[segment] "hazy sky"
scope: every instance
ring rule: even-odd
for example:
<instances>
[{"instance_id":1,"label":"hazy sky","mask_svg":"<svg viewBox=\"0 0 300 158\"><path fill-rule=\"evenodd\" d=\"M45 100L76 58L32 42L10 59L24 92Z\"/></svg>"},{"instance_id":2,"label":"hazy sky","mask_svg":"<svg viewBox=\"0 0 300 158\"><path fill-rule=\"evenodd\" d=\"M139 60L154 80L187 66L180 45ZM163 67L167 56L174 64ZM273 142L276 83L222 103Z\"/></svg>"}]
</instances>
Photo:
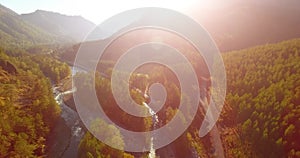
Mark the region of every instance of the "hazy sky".
<instances>
[{"instance_id":1,"label":"hazy sky","mask_svg":"<svg viewBox=\"0 0 300 158\"><path fill-rule=\"evenodd\" d=\"M177 10L183 11L193 5L198 1L199 4L199 0L46 0L48 1L42 0L0 0L1 4L11 9L20 14L33 12L38 9L57 12L64 14L71 15L80 15L89 20L97 24L117 13L130 9L141 7L162 7Z\"/></svg>"}]
</instances>

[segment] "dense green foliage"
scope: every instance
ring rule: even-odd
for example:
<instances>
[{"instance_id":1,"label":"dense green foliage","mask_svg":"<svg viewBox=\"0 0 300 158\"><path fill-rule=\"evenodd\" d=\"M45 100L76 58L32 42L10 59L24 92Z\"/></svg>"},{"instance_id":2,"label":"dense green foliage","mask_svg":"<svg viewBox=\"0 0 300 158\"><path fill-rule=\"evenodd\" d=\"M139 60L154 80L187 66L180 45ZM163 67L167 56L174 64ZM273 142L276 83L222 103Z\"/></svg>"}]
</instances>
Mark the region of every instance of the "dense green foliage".
<instances>
[{"instance_id":1,"label":"dense green foliage","mask_svg":"<svg viewBox=\"0 0 300 158\"><path fill-rule=\"evenodd\" d=\"M120 150L114 149L110 147L104 143L100 141L89 132L87 132L81 142L80 142L78 158L99 158L97 157L105 158L124 158L122 157L128 158L132 158L134 157L130 154ZM115 143L120 144L118 145L124 146L123 138L122 137L119 131L115 126L107 124L107 123L100 119L96 119L92 124L92 131L98 134L104 134L107 139L107 141L109 141L114 144Z\"/></svg>"},{"instance_id":2,"label":"dense green foliage","mask_svg":"<svg viewBox=\"0 0 300 158\"><path fill-rule=\"evenodd\" d=\"M119 108L117 108L116 104L110 91L111 91L110 84L110 80L104 78L97 73L96 76L96 81L95 85L97 90L98 95L102 98L107 98L99 100L105 112L115 120L119 124L131 121L135 122L134 125L130 126L131 128L136 129L143 128L144 124L143 119L136 120L127 116L124 112L121 113ZM102 157L106 158L115 157L117 158L128 157L128 158L133 157L132 155L123 151L111 148L111 147L100 141L89 132L87 132L80 143L78 154L79 153L78 157L83 158L88 157L92 158L93 157ZM93 132L98 134L107 137L107 141L119 144L120 147L124 146L123 138L118 129L113 125L108 124L101 119L97 119L93 121L90 128ZM82 88L93 88L92 84L91 84L90 80L93 74L89 73L78 73L75 77L75 82L81 84L75 84L78 85L77 89L79 90ZM89 96L83 96L83 98L89 98ZM141 99L141 96L135 99ZM137 124L142 124L138 127Z\"/></svg>"},{"instance_id":3,"label":"dense green foliage","mask_svg":"<svg viewBox=\"0 0 300 158\"><path fill-rule=\"evenodd\" d=\"M56 53L45 53L45 51L53 51L53 50L46 46L35 46L28 50L25 50L17 48L13 48L3 49L8 55L25 60L25 59L29 61L29 60L36 64L38 64L39 68L43 73L45 76L49 78L52 82L57 83L61 80L66 78L70 76L71 72L70 68L67 64L56 59L55 54ZM34 53L31 49L35 49Z\"/></svg>"},{"instance_id":4,"label":"dense green foliage","mask_svg":"<svg viewBox=\"0 0 300 158\"><path fill-rule=\"evenodd\" d=\"M3 62L9 63L15 67L16 72L8 72L8 67L0 66L0 117L1 115L0 124L0 157L31 157L40 156L45 154L45 142L48 134L60 113L60 109L53 97L50 82L43 74L38 65L28 57L8 57L2 50L0 53L0 60Z\"/></svg>"},{"instance_id":5,"label":"dense green foliage","mask_svg":"<svg viewBox=\"0 0 300 158\"><path fill-rule=\"evenodd\" d=\"M300 69L300 40L296 39L276 44L272 44L224 54L224 61L226 66L228 86L227 97L227 103L235 109L237 116L237 124L241 129L241 137L245 145L250 144L245 150L254 152L252 154L258 157L300 157ZM226 121L222 123L226 124Z\"/></svg>"},{"instance_id":6,"label":"dense green foliage","mask_svg":"<svg viewBox=\"0 0 300 158\"><path fill-rule=\"evenodd\" d=\"M46 140L60 114L60 109L53 97L51 83L50 81L57 82L70 75L70 70L67 65L58 61L49 54L38 54L32 55L22 50L16 49L10 49L2 50L1 48L0 55L0 137L0 157L34 157L41 156L46 154Z\"/></svg>"},{"instance_id":7,"label":"dense green foliage","mask_svg":"<svg viewBox=\"0 0 300 158\"><path fill-rule=\"evenodd\" d=\"M300 157L300 149L299 138L300 131L300 40L296 39L276 44L271 44L223 54L224 62L226 67L228 87L225 106L217 124L221 137L222 144L224 151L226 157ZM164 67L149 65L138 69L132 75L130 79L130 90L132 98L138 103L147 102L143 95L144 92L151 83L159 82L166 87L168 97L164 107L159 111L158 115L161 122L159 126L163 126L176 115L181 113L177 110L179 101L180 89L176 76ZM210 157L215 156L215 149L211 141L213 136L209 134L203 138L199 138L198 133L204 114L200 107L197 116L185 133L174 142L164 148L157 150L157 154L162 157L167 157L170 150L178 157L190 157L190 154L195 152L202 157ZM96 82L95 86L101 105L108 116L117 124L127 129L137 131L147 131L153 129L153 122L148 118L139 120L127 114L118 108L110 91L110 80L96 73ZM82 154L86 154L95 156L101 154L104 149L113 153L113 149L105 146L89 133L83 139L79 150ZM105 67L104 72L110 72L109 67ZM84 86L88 86L88 82L81 82ZM98 149L91 146L101 146Z\"/></svg>"},{"instance_id":8,"label":"dense green foliage","mask_svg":"<svg viewBox=\"0 0 300 158\"><path fill-rule=\"evenodd\" d=\"M39 54L37 55L33 55L32 58L33 61L39 64L40 69L41 69L45 76L49 77L51 80L57 83L61 80L67 78L65 77L69 77L71 75L71 71L69 66L65 63L61 62L54 58L49 55L43 54Z\"/></svg>"},{"instance_id":9,"label":"dense green foliage","mask_svg":"<svg viewBox=\"0 0 300 158\"><path fill-rule=\"evenodd\" d=\"M299 157L300 151L300 145L298 141L300 138L300 91L300 40L296 39L276 44L271 44L223 54L225 66L226 66L228 87L225 106L219 119L218 126L226 156L231 157ZM134 87L144 91L146 86L150 84L154 81L162 83L167 89L169 97L164 107L158 114L164 124L176 114L176 106L179 102L175 98L179 98L178 84L173 75L161 68L155 68L151 67L151 69L144 68L140 72L149 72L148 76L146 80L135 75L131 78L132 97L138 102L145 100L142 98L138 99L139 93L134 93ZM167 151L169 147L173 149L177 156L188 156L188 152L195 150L202 156L213 156L209 135L203 138L199 138L197 131L203 114L200 110L196 119L186 133L173 143L166 147L157 151L162 157L164 154L163 150ZM124 114L120 115L115 108L116 104L111 94L107 92L110 90L109 80L102 78L96 86L99 96L105 95L106 100L102 101L108 115L121 125L127 122L134 122L134 119L129 117ZM147 124L143 124L133 123L133 124L142 126L141 128L125 126L132 130L146 130ZM93 137L88 134L83 140L84 142L95 141ZM182 144L188 145L190 149L185 151ZM126 118L124 123L116 118ZM148 130L152 123L148 121ZM177 149L181 151L176 153Z\"/></svg>"},{"instance_id":10,"label":"dense green foliage","mask_svg":"<svg viewBox=\"0 0 300 158\"><path fill-rule=\"evenodd\" d=\"M178 82L170 70L160 65L149 65L140 70L138 70L130 76L130 93L133 100L140 105L144 102L149 102L144 96L144 92L148 93L146 89L153 83L162 83L166 89L168 96L164 107L159 111L158 116L161 122L154 127L152 118L150 117L141 118L130 115L121 109L116 103L111 91L110 79L104 77L104 76L96 72L95 79L95 86L98 98L105 113L118 125L126 129L134 131L146 131L153 130L153 128L158 128L165 125L173 118L175 114L179 114L183 124L185 122L185 118L178 109L180 94L178 87ZM121 157L124 153L118 150L112 148L99 141L88 132L81 141L81 144L79 148L80 157L87 157L87 155L95 157L100 156ZM175 142L168 146L169 150L173 150L176 155L183 156L188 156L190 152L188 148L188 143L186 135L184 135ZM93 74L89 73L78 73L75 77L75 82L78 90L88 87L93 88L92 84L90 80ZM101 134L108 133L109 128L102 124L98 126L97 133ZM116 137L121 138L123 136L116 134L107 136L107 138L115 141L119 139L118 143L122 143L124 140L115 138ZM146 74L138 73L138 71L145 71L149 72ZM89 100L89 96L81 96L87 100ZM166 150L161 150L164 155ZM120 91L124 91L124 89L117 89ZM147 153L140 153L145 156ZM115 128L112 124L110 128ZM169 128L170 132L174 129ZM89 106L88 102L85 106ZM121 99L126 97L120 97ZM183 144L186 147L182 147Z\"/></svg>"}]
</instances>

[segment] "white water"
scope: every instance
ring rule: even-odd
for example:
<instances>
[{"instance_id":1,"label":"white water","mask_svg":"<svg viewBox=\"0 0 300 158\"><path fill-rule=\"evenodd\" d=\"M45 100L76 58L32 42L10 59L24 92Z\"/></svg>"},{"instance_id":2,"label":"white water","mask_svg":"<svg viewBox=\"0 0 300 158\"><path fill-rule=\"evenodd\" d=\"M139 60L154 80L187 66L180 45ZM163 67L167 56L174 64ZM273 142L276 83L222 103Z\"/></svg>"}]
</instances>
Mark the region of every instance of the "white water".
<instances>
[{"instance_id":1,"label":"white water","mask_svg":"<svg viewBox=\"0 0 300 158\"><path fill-rule=\"evenodd\" d=\"M58 87L54 87L53 89L53 93L56 95L55 98L56 102L60 105L62 112L61 111L61 116L64 120L67 126L70 128L71 132L71 137L69 141L70 141L68 145L62 154L62 157L67 157L65 158L73 157L77 157L77 151L79 143L84 134L84 131L80 124L80 119L76 111L75 111L63 103L63 96L67 94L70 94L76 91L76 89L72 89L64 92L60 92L56 89L58 89Z\"/></svg>"},{"instance_id":2,"label":"white water","mask_svg":"<svg viewBox=\"0 0 300 158\"><path fill-rule=\"evenodd\" d=\"M155 112L150 108L152 107L149 107L147 103L143 102L143 105L147 108L148 108L149 113L152 115L152 119L154 123L154 126L152 127L156 128L157 123L159 122L158 117ZM151 137L150 142L151 143L150 146L150 150L148 156L148 158L155 158L156 156L155 150L156 151L153 146L154 146L153 141L153 139L155 138Z\"/></svg>"}]
</instances>

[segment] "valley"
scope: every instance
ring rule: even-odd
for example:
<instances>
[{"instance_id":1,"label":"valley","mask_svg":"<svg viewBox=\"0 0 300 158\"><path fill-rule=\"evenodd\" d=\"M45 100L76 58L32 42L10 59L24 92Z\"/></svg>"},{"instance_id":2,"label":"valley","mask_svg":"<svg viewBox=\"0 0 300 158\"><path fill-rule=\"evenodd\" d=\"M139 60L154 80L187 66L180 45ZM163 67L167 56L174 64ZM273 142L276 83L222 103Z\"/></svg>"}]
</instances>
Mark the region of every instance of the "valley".
<instances>
[{"instance_id":1,"label":"valley","mask_svg":"<svg viewBox=\"0 0 300 158\"><path fill-rule=\"evenodd\" d=\"M300 98L300 29L298 2L291 0L289 4L268 5L270 1L235 2L231 0L226 4L220 3L218 9L199 8L194 10L193 17L203 25L211 35L220 50L226 72L227 88L225 102L219 118L211 131L203 137L198 136L200 125L208 123L204 120L208 104L212 101L211 94L215 92L211 90L212 79L204 59L187 40L182 39L179 35L167 31L148 29L133 31L121 36L107 47L99 62L89 58L91 52L86 51L88 62L97 62L96 71L74 64L78 50L82 44L95 44L107 40L103 39L82 42L86 35L97 25L81 16L73 15L66 15L50 11L40 10L30 13L19 14L0 3L0 158L16 157L82 158L102 157L107 158L159 158L240 157L300 158ZM161 41L172 46L179 51L189 60L198 80L201 96L205 101L199 102L196 111L187 110L187 117L179 108L182 99L188 100L186 107L190 108L191 100L197 99L185 94L181 98L182 86L177 76L169 67L156 63L148 63L138 67L132 72L121 72L120 74L130 74L127 90L117 85L115 90L123 94L117 98L124 102L126 91L137 106L144 107L151 116L139 117L129 114L119 106L113 93L111 80L115 65L126 51L138 44ZM119 128L137 132L147 132L167 126L177 116L178 121L184 125L194 111L196 114L188 128L173 142L158 149L154 149L157 137L155 133L146 138L149 146L144 146L144 152L129 152L124 150L125 146L133 142L126 139ZM79 96L87 101L82 107L86 107L86 111L78 111L73 95L79 94L77 90L95 90L95 96L103 111L114 124L94 115L98 108L87 93ZM166 100L157 113L151 105L150 85L158 83L165 87ZM97 134L106 137L105 141L123 147L123 150L113 148L97 139ZM178 128L168 127L167 137ZM82 122L82 115L90 119L87 124ZM185 64L179 62L175 65L185 68ZM209 19L206 15L211 15Z\"/></svg>"}]
</instances>

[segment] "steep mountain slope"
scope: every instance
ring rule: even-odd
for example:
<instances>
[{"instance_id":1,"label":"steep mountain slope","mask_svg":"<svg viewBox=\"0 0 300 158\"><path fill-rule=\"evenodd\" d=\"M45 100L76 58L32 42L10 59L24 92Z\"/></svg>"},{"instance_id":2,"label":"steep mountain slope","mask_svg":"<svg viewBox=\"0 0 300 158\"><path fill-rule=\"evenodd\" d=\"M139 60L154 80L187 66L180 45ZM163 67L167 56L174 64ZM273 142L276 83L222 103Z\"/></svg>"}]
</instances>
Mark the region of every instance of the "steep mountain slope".
<instances>
[{"instance_id":1,"label":"steep mountain slope","mask_svg":"<svg viewBox=\"0 0 300 158\"><path fill-rule=\"evenodd\" d=\"M61 111L52 94L50 80L45 77L39 66L30 59L30 57L24 54L17 57L8 56L0 47L0 117L0 157L44 157L46 149L46 141L48 138L49 133L51 133L56 121L59 117Z\"/></svg>"},{"instance_id":2,"label":"steep mountain slope","mask_svg":"<svg viewBox=\"0 0 300 158\"><path fill-rule=\"evenodd\" d=\"M257 0L251 1L244 1L230 0L225 2L219 1L217 2L213 1L209 4L203 6L199 5L195 6L193 13L194 18L198 20L208 31L214 39L222 52L227 51L241 49L257 45L269 43L273 43L294 38L300 38L300 1L292 0L282 1L276 0L272 0L261 1Z\"/></svg>"},{"instance_id":3,"label":"steep mountain slope","mask_svg":"<svg viewBox=\"0 0 300 158\"><path fill-rule=\"evenodd\" d=\"M32 54L26 51L22 48L16 48L12 49L8 48L3 48L0 44L0 157L29 157L33 158L40 157L45 157L51 144L48 143L60 117L61 109L55 100L52 89L52 84L56 84L62 80L70 76L71 72L68 65L57 60L52 55L46 54Z\"/></svg>"},{"instance_id":4,"label":"steep mountain slope","mask_svg":"<svg viewBox=\"0 0 300 158\"><path fill-rule=\"evenodd\" d=\"M1 46L26 46L35 44L39 44L52 43L57 39L53 36L36 27L21 19L19 15L13 11L5 7L0 4L0 42Z\"/></svg>"},{"instance_id":5,"label":"steep mountain slope","mask_svg":"<svg viewBox=\"0 0 300 158\"><path fill-rule=\"evenodd\" d=\"M36 26L41 28L49 33L59 36L64 37L71 38L76 41L78 42L84 39L84 38L89 31L95 27L95 26L96 25L80 16L68 16L53 12L46 11L40 10L35 11L35 12L27 14L23 14L21 15L22 19L35 25Z\"/></svg>"}]
</instances>

